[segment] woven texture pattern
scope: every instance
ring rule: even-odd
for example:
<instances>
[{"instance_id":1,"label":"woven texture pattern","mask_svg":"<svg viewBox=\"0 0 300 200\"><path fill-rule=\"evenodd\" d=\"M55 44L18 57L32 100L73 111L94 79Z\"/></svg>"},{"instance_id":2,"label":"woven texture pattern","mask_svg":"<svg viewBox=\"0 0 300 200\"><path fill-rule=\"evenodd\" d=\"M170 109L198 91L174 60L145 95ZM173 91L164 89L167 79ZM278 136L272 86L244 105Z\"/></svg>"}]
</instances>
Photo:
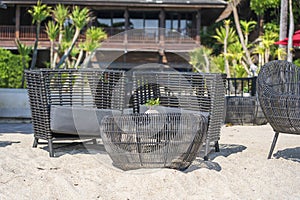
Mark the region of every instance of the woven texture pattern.
<instances>
[{"instance_id":1,"label":"woven texture pattern","mask_svg":"<svg viewBox=\"0 0 300 200\"><path fill-rule=\"evenodd\" d=\"M291 63L286 61L271 61L264 66L261 70L258 77L258 95L261 106L264 113L268 121L274 130L276 132L296 134L300 134L300 71L298 67Z\"/></svg>"},{"instance_id":2,"label":"woven texture pattern","mask_svg":"<svg viewBox=\"0 0 300 200\"><path fill-rule=\"evenodd\" d=\"M227 82L226 89L227 87L226 102L226 114L225 123L231 123L229 124L240 125L248 124L259 125L268 123L264 116L259 103L256 93L256 83L257 77L251 77L249 78L227 78Z\"/></svg>"},{"instance_id":3,"label":"woven texture pattern","mask_svg":"<svg viewBox=\"0 0 300 200\"><path fill-rule=\"evenodd\" d=\"M159 98L160 100L160 106L177 107L187 110L203 112L209 112L209 121L208 132L206 140L206 150L205 155L207 155L209 150L208 149L210 142L217 142L220 138L220 129L224 121L225 109L225 92L224 77L220 74L200 73L176 72L170 71L172 72L136 72L133 74L134 94L134 112L139 114L139 106L146 103L149 100Z\"/></svg>"},{"instance_id":4,"label":"woven texture pattern","mask_svg":"<svg viewBox=\"0 0 300 200\"><path fill-rule=\"evenodd\" d=\"M106 149L112 159L115 166L124 170L128 170L140 168L152 168L165 167L183 170L187 168L192 162L195 159L200 147L201 147L207 131L207 119L201 115L174 113L170 114L163 113L159 114L143 114L123 115L107 116L102 121L101 132L101 136Z\"/></svg>"},{"instance_id":5,"label":"woven texture pattern","mask_svg":"<svg viewBox=\"0 0 300 200\"><path fill-rule=\"evenodd\" d=\"M51 105L68 106L66 107L77 106L83 106L93 108L109 108L121 110L123 108L124 88L124 76L123 72L117 71L102 71L95 69L85 69L49 70L43 69L45 70L36 70L26 71L25 74L30 102L34 132L34 136L36 140L41 139L45 139L52 143L52 139L64 136L62 135L52 133L50 127L50 109ZM53 152L50 152L50 156L53 156Z\"/></svg>"}]
</instances>

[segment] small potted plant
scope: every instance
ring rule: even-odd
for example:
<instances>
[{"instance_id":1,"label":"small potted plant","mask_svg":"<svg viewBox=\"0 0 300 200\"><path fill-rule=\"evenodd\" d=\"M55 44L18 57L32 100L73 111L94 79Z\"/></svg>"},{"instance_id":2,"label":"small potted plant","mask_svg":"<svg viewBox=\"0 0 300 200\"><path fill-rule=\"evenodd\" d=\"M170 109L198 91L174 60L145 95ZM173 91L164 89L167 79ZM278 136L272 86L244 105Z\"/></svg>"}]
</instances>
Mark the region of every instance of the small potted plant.
<instances>
[{"instance_id":1,"label":"small potted plant","mask_svg":"<svg viewBox=\"0 0 300 200\"><path fill-rule=\"evenodd\" d=\"M149 113L154 114L159 113L157 110L153 109L153 106L157 106L161 103L160 102L159 98L155 98L157 99L149 99L145 105L149 108L148 109L145 113L147 114L151 114Z\"/></svg>"},{"instance_id":2,"label":"small potted plant","mask_svg":"<svg viewBox=\"0 0 300 200\"><path fill-rule=\"evenodd\" d=\"M249 90L248 86L245 86L243 89L243 96L247 97L250 96L251 96L249 92Z\"/></svg>"}]
</instances>

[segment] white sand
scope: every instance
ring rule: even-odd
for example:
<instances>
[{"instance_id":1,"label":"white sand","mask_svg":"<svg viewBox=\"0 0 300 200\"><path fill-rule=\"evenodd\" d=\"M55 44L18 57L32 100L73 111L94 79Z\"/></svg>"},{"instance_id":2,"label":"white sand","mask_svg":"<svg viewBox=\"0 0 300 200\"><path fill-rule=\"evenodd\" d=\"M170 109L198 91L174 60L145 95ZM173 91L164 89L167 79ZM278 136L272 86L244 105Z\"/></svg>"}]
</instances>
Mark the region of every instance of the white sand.
<instances>
[{"instance_id":1,"label":"white sand","mask_svg":"<svg viewBox=\"0 0 300 200\"><path fill-rule=\"evenodd\" d=\"M300 136L281 134L274 152L278 158L266 159L273 136L273 132L269 125L262 126L243 126L223 127L220 141L221 147L221 152L211 154L211 160L205 163L200 157L184 172L168 169L150 169L136 170L124 172L112 166L110 158L101 147L90 154L81 149L74 150L74 147L57 150L58 158L49 158L48 153L42 145L37 148L31 148L33 139L32 134L0 134L0 199L52 199L114 199L118 200L147 199L235 199L300 199Z\"/></svg>"}]
</instances>

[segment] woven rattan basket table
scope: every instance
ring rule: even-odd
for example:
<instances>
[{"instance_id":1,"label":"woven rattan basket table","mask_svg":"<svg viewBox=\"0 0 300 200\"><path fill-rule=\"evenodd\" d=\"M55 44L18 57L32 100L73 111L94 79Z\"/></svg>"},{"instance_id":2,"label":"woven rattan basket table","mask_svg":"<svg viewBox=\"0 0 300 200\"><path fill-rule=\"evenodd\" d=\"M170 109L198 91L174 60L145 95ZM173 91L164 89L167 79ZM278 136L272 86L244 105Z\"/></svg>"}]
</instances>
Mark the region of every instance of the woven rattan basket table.
<instances>
[{"instance_id":1,"label":"woven rattan basket table","mask_svg":"<svg viewBox=\"0 0 300 200\"><path fill-rule=\"evenodd\" d=\"M103 119L101 125L101 136L106 150L113 161L113 165L124 170L128 170L142 168L160 168L165 167L183 170L190 166L190 165L203 145L203 139L205 138L207 130L207 118L201 115L182 113L159 113L157 114L142 114L122 115L108 116Z\"/></svg>"}]
</instances>

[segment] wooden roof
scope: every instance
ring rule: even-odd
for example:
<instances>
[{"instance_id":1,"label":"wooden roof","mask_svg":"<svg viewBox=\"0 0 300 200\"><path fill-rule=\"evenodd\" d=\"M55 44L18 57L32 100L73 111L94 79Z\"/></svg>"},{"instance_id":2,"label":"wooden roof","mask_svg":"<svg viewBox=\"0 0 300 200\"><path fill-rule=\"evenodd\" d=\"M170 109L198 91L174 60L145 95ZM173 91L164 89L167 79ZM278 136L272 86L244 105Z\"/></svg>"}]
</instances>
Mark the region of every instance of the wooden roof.
<instances>
[{"instance_id":1,"label":"wooden roof","mask_svg":"<svg viewBox=\"0 0 300 200\"><path fill-rule=\"evenodd\" d=\"M228 3L222 0L137 0L139 1L131 0L83 0L85 1L79 0L42 0L43 3L48 4L60 4L79 5L108 6L108 5L115 6L140 6L163 7L167 7L178 6L178 5L186 7L205 8L225 8L227 4ZM1 2L9 5L10 4L36 4L37 1L29 0L2 0Z\"/></svg>"}]
</instances>

